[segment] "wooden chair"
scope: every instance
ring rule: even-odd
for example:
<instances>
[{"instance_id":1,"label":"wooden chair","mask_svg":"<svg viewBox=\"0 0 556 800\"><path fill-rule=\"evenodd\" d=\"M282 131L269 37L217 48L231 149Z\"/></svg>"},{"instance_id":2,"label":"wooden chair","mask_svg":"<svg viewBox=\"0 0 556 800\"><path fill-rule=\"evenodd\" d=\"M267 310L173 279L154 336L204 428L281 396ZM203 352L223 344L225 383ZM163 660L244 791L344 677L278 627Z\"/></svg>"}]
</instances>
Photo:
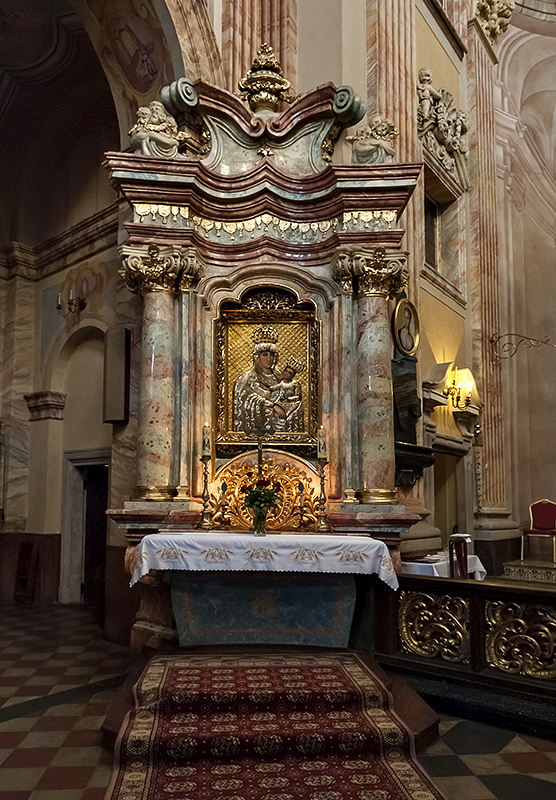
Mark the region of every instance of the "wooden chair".
<instances>
[{"instance_id":1,"label":"wooden chair","mask_svg":"<svg viewBox=\"0 0 556 800\"><path fill-rule=\"evenodd\" d=\"M556 562L556 503L547 499L543 499L530 504L530 528L522 530L521 549L521 561L523 561L524 555L524 543L526 537L535 536L541 537L546 536L552 537L553 551L553 562Z\"/></svg>"}]
</instances>

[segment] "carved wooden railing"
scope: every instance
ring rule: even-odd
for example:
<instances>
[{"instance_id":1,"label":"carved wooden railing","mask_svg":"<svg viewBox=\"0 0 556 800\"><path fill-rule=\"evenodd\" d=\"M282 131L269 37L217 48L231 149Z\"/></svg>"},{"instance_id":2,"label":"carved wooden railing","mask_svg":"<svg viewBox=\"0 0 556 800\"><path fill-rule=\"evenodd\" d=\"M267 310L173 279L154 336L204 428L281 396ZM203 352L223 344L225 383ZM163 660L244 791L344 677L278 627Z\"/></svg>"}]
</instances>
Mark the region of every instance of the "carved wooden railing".
<instances>
[{"instance_id":1,"label":"carved wooden railing","mask_svg":"<svg viewBox=\"0 0 556 800\"><path fill-rule=\"evenodd\" d=\"M442 678L470 680L475 685L507 687L556 698L556 590L536 585L530 586L490 581L485 582L400 575L400 590L396 593L377 587L375 601L380 607L374 630L374 654L381 662L406 672ZM391 621L391 625L384 625L385 614Z\"/></svg>"}]
</instances>

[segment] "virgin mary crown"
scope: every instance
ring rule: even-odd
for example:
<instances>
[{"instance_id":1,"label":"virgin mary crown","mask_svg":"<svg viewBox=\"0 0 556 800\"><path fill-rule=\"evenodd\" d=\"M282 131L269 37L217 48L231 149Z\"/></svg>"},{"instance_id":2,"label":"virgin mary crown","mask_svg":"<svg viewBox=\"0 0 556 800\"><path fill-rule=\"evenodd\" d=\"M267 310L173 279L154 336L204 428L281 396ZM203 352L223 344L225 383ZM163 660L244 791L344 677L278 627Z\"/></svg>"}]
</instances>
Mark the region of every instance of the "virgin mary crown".
<instances>
[{"instance_id":1,"label":"virgin mary crown","mask_svg":"<svg viewBox=\"0 0 556 800\"><path fill-rule=\"evenodd\" d=\"M266 343L270 343L274 344L278 341L278 336L277 332L274 328L270 327L261 327L253 332L252 337L254 344Z\"/></svg>"}]
</instances>

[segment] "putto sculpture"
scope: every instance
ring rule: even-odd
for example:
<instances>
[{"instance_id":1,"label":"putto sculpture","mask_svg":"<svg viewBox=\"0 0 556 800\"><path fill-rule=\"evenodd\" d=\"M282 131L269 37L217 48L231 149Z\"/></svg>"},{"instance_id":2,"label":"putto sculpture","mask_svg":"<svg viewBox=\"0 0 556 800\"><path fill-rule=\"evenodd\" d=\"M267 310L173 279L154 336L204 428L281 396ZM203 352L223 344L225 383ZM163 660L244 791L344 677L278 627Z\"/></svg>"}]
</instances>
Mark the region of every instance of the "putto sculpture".
<instances>
[{"instance_id":1,"label":"putto sculpture","mask_svg":"<svg viewBox=\"0 0 556 800\"><path fill-rule=\"evenodd\" d=\"M444 89L435 89L432 85L432 74L429 68L424 67L419 70L419 80L417 87L419 101L417 121L417 133L423 144L436 161L459 183L464 191L470 187L467 165L468 151L466 142L467 124L465 112L454 107L452 94Z\"/></svg>"},{"instance_id":2,"label":"putto sculpture","mask_svg":"<svg viewBox=\"0 0 556 800\"><path fill-rule=\"evenodd\" d=\"M179 131L176 121L166 110L160 101L151 101L148 107L140 107L137 112L137 122L129 131L131 146L134 153L145 155L151 155L169 158L184 158L187 157L179 152L179 146L190 137L186 133Z\"/></svg>"},{"instance_id":3,"label":"putto sculpture","mask_svg":"<svg viewBox=\"0 0 556 800\"><path fill-rule=\"evenodd\" d=\"M376 116L371 121L370 125L359 128L354 135L347 136L346 140L352 144L352 163L361 164L378 164L392 162L396 151L393 146L393 141L399 134L392 120Z\"/></svg>"}]
</instances>

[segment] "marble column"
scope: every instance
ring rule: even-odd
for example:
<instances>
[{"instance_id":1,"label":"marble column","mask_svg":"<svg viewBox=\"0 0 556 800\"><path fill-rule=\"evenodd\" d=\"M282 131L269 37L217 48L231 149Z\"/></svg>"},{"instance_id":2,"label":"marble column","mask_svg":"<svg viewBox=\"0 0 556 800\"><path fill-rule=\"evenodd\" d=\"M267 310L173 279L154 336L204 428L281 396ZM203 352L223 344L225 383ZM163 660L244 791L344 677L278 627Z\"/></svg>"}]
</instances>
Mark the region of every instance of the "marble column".
<instances>
[{"instance_id":1,"label":"marble column","mask_svg":"<svg viewBox=\"0 0 556 800\"><path fill-rule=\"evenodd\" d=\"M396 504L393 404L391 364L392 347L388 307L388 299L396 296L407 283L408 274L405 265L405 253L386 254L381 247L371 252L357 252L352 255L353 273L357 280L358 293L356 330L357 414L359 461L359 488L357 493L362 504Z\"/></svg>"},{"instance_id":2,"label":"marble column","mask_svg":"<svg viewBox=\"0 0 556 800\"><path fill-rule=\"evenodd\" d=\"M172 500L178 492L171 482L174 450L175 348L174 298L177 291L181 266L181 252L174 246L161 247L152 245L138 247L122 246L121 251L125 269L124 278L129 289L143 296L143 308L137 453L137 483L134 500L165 501Z\"/></svg>"}]
</instances>

